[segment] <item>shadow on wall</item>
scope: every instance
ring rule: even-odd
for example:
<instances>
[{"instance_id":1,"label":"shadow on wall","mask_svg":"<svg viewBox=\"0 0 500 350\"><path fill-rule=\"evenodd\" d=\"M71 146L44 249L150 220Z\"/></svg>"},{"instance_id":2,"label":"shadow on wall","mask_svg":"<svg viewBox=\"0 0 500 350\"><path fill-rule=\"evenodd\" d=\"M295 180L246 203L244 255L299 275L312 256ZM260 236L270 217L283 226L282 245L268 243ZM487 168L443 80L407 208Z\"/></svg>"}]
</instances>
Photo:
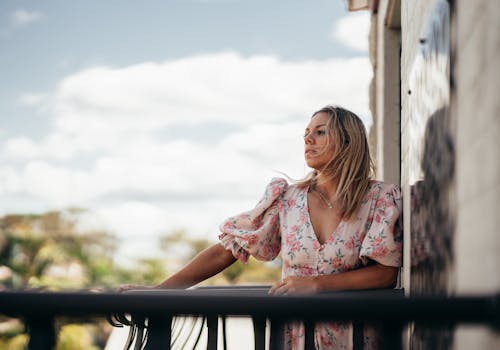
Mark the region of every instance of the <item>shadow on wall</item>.
<instances>
[{"instance_id":1,"label":"shadow on wall","mask_svg":"<svg viewBox=\"0 0 500 350\"><path fill-rule=\"evenodd\" d=\"M455 225L455 215L452 203L455 161L453 137L451 136L447 108L441 108L431 115L426 124L423 153L421 161L423 180L416 182L411 188L411 295L444 295L448 294L450 283L450 272L453 266L453 240ZM438 329L415 324L412 339L412 349L446 349L451 348L453 337L453 331L451 327L445 327Z\"/></svg>"}]
</instances>

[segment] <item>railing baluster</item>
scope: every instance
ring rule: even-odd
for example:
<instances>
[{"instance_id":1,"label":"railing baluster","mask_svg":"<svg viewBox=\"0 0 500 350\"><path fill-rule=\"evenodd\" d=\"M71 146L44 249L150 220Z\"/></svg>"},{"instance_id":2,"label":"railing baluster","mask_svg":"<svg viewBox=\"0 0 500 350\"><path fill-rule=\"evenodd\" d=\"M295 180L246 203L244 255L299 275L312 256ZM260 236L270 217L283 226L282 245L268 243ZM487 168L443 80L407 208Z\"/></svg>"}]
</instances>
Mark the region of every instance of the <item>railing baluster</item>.
<instances>
[{"instance_id":1,"label":"railing baluster","mask_svg":"<svg viewBox=\"0 0 500 350\"><path fill-rule=\"evenodd\" d=\"M402 334L404 325L399 322L384 322L382 326L381 336L379 340L381 349L394 350L402 350Z\"/></svg>"},{"instance_id":2,"label":"railing baluster","mask_svg":"<svg viewBox=\"0 0 500 350\"><path fill-rule=\"evenodd\" d=\"M353 329L353 350L363 350L364 348L364 323L361 321L354 321L352 325Z\"/></svg>"},{"instance_id":3,"label":"railing baluster","mask_svg":"<svg viewBox=\"0 0 500 350\"><path fill-rule=\"evenodd\" d=\"M169 350L171 347L171 336L172 320L172 316L164 316L160 317L156 316L148 318L148 333L147 342L145 350L152 350L165 349Z\"/></svg>"},{"instance_id":4,"label":"railing baluster","mask_svg":"<svg viewBox=\"0 0 500 350\"><path fill-rule=\"evenodd\" d=\"M227 317L228 316L224 315L221 317L222 321L222 336L223 346L223 350L227 350Z\"/></svg>"},{"instance_id":5,"label":"railing baluster","mask_svg":"<svg viewBox=\"0 0 500 350\"><path fill-rule=\"evenodd\" d=\"M26 322L30 337L28 345L28 350L51 350L55 347L56 335L55 337L54 321L52 317L45 316L47 317L38 317L28 318Z\"/></svg>"},{"instance_id":6,"label":"railing baluster","mask_svg":"<svg viewBox=\"0 0 500 350\"><path fill-rule=\"evenodd\" d=\"M252 317L254 332L254 349L257 350L265 350L266 339L265 334L266 336L266 319L267 318L254 316L255 317Z\"/></svg>"},{"instance_id":7,"label":"railing baluster","mask_svg":"<svg viewBox=\"0 0 500 350\"><path fill-rule=\"evenodd\" d=\"M270 336L270 350L281 350L283 349L284 322L280 319L272 318L270 321L270 329L271 327Z\"/></svg>"},{"instance_id":8,"label":"railing baluster","mask_svg":"<svg viewBox=\"0 0 500 350\"><path fill-rule=\"evenodd\" d=\"M306 320L304 323L305 331L305 349L308 350L315 350L314 333L315 324L314 322L310 320Z\"/></svg>"},{"instance_id":9,"label":"railing baluster","mask_svg":"<svg viewBox=\"0 0 500 350\"><path fill-rule=\"evenodd\" d=\"M208 335L207 350L217 350L218 327L218 315L208 315L207 317Z\"/></svg>"}]
</instances>

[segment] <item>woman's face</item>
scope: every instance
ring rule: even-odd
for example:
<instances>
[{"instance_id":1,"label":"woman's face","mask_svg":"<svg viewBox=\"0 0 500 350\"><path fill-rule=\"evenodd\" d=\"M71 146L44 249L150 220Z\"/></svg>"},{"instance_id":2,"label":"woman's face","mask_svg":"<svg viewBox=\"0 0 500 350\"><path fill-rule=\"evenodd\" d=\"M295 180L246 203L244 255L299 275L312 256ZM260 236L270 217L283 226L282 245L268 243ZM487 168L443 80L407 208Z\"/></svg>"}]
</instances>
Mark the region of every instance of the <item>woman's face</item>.
<instances>
[{"instance_id":1,"label":"woman's face","mask_svg":"<svg viewBox=\"0 0 500 350\"><path fill-rule=\"evenodd\" d=\"M329 118L328 114L324 112L321 112L314 115L311 119L305 130L304 138L305 148L305 159L308 166L316 170L322 170L334 156L334 143L331 139L329 143L329 132L327 128L327 123Z\"/></svg>"}]
</instances>

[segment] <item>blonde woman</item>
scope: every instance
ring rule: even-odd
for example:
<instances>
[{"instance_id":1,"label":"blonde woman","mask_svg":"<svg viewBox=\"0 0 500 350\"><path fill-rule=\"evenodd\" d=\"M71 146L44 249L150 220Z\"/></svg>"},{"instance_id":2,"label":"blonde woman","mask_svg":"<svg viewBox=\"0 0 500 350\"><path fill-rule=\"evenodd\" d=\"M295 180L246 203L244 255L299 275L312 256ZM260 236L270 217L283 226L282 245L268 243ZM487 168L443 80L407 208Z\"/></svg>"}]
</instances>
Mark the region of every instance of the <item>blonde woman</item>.
<instances>
[{"instance_id":1,"label":"blonde woman","mask_svg":"<svg viewBox=\"0 0 500 350\"><path fill-rule=\"evenodd\" d=\"M185 288L196 284L222 271L238 259L245 263L250 255L260 260L272 260L281 252L283 262L282 280L270 288L270 294L302 294L335 291L394 287L402 257L401 194L397 186L371 180L372 166L364 125L354 113L336 106L327 106L313 114L304 132L305 159L312 172L304 179L291 185L283 178L274 178L267 187L263 197L253 210L228 218L221 225L220 242L202 252L181 270L157 286L157 288ZM351 349L353 344L351 323L318 323L315 328L315 343L317 349ZM285 349L304 349L304 330L302 325L296 323L285 326ZM376 343L371 334L365 334L365 345L368 349Z\"/></svg>"}]
</instances>

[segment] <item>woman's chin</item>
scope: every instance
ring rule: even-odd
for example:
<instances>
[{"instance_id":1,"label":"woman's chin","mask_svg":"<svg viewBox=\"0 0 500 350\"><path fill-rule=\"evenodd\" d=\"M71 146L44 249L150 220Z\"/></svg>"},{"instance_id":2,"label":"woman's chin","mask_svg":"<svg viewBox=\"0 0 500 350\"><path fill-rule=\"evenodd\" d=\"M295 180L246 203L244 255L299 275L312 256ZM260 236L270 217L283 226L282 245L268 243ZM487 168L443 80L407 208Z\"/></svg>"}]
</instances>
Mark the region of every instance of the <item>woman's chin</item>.
<instances>
[{"instance_id":1,"label":"woman's chin","mask_svg":"<svg viewBox=\"0 0 500 350\"><path fill-rule=\"evenodd\" d=\"M308 160L307 158L305 159L306 165L310 168L315 169L317 170L323 166L325 165L321 162L315 161L316 160L309 158Z\"/></svg>"}]
</instances>

